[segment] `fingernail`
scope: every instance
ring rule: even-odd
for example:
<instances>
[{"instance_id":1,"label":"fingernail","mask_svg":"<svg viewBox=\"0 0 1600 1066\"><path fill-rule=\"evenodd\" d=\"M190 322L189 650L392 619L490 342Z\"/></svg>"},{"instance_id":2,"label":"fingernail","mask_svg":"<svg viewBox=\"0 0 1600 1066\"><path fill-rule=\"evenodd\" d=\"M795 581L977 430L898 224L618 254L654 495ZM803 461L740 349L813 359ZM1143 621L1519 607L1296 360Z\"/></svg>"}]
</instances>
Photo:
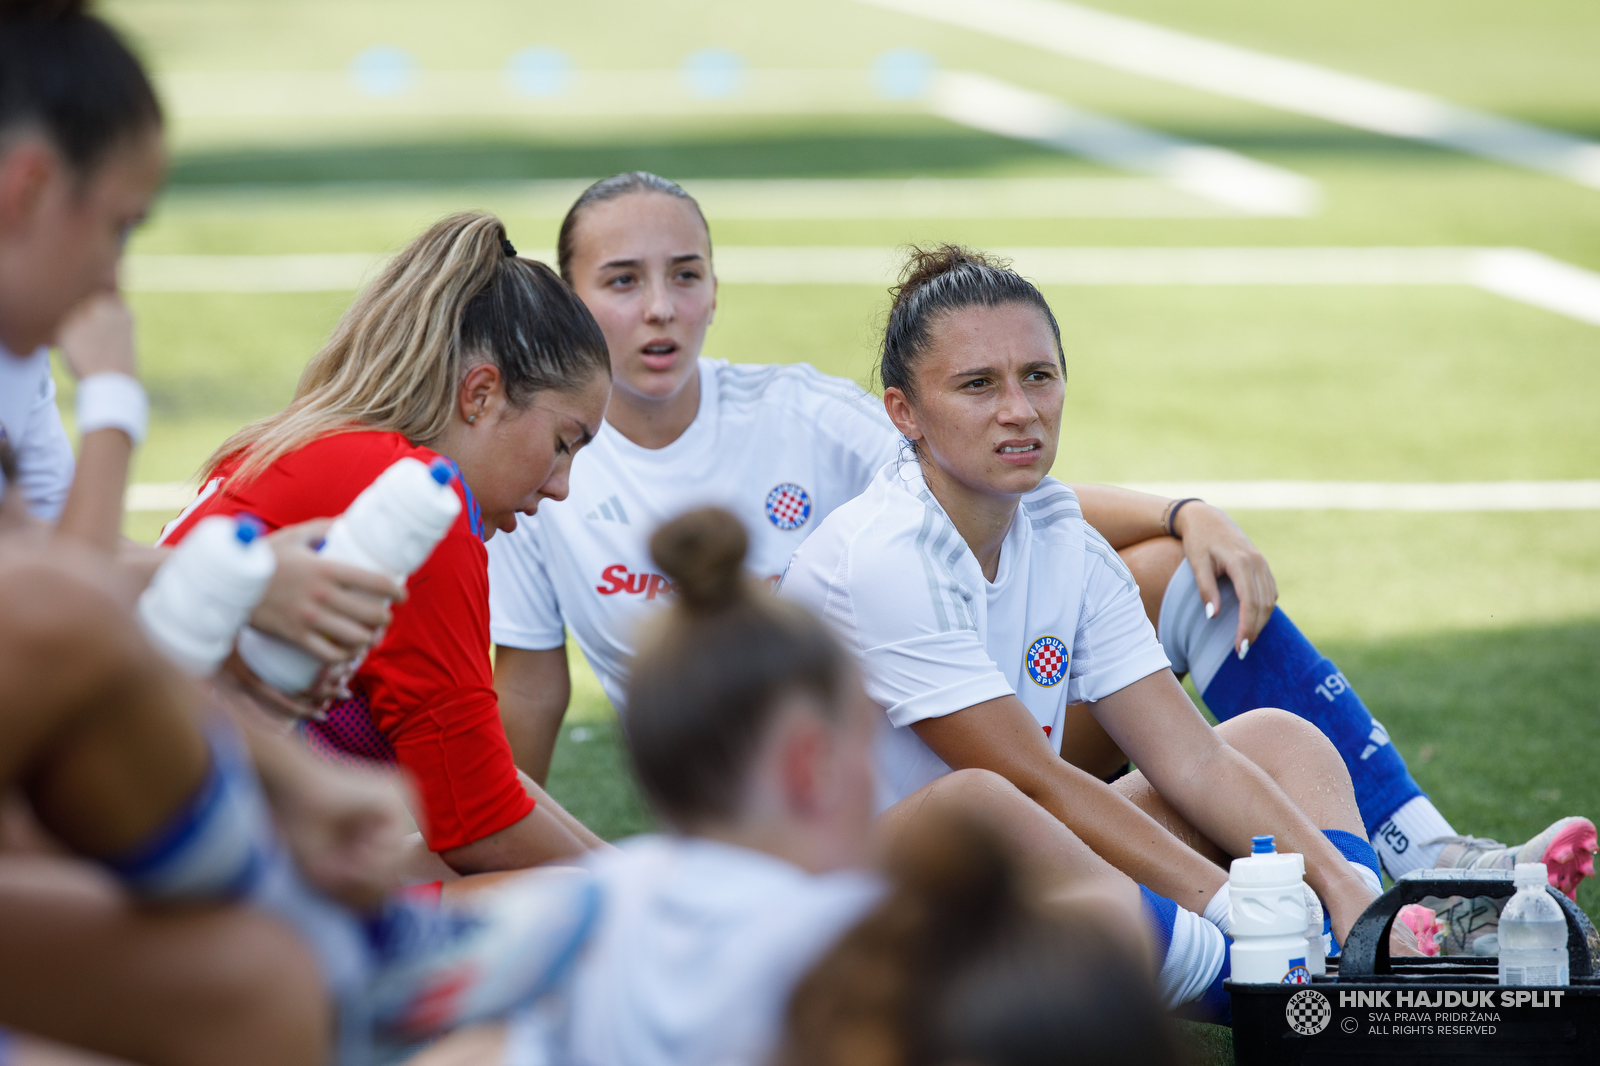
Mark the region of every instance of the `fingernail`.
<instances>
[{"instance_id":1,"label":"fingernail","mask_svg":"<svg viewBox=\"0 0 1600 1066\"><path fill-rule=\"evenodd\" d=\"M1210 602L1206 602L1205 607L1205 618L1210 619L1216 615L1216 607L1214 603Z\"/></svg>"},{"instance_id":2,"label":"fingernail","mask_svg":"<svg viewBox=\"0 0 1600 1066\"><path fill-rule=\"evenodd\" d=\"M1242 660L1246 657L1250 646L1250 641L1246 639L1241 642L1237 655L1239 659Z\"/></svg>"}]
</instances>

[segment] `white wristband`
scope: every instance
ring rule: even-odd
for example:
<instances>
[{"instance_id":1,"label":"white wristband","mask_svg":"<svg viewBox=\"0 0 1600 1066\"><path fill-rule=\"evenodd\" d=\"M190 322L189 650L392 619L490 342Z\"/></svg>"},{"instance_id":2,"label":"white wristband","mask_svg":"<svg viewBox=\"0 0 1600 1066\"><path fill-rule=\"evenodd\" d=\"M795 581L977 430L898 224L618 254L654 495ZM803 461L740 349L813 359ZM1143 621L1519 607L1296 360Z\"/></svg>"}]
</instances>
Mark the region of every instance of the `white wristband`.
<instances>
[{"instance_id":1,"label":"white wristband","mask_svg":"<svg viewBox=\"0 0 1600 1066\"><path fill-rule=\"evenodd\" d=\"M145 391L138 380L126 374L108 372L90 375L78 382L76 394L77 423L80 437L102 429L112 428L124 431L135 445L143 444L148 426L148 403Z\"/></svg>"}]
</instances>

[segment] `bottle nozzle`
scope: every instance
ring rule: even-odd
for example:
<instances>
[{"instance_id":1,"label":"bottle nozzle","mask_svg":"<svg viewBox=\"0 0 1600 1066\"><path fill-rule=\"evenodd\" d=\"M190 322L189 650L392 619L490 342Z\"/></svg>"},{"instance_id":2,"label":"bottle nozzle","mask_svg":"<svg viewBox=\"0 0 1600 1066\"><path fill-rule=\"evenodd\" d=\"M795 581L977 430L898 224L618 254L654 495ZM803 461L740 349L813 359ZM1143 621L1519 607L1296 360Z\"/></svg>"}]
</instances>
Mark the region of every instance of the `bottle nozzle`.
<instances>
[{"instance_id":1,"label":"bottle nozzle","mask_svg":"<svg viewBox=\"0 0 1600 1066\"><path fill-rule=\"evenodd\" d=\"M1252 837L1252 847L1251 854L1275 854L1275 835L1260 835Z\"/></svg>"},{"instance_id":2,"label":"bottle nozzle","mask_svg":"<svg viewBox=\"0 0 1600 1066\"><path fill-rule=\"evenodd\" d=\"M235 536L242 546L247 546L264 532L264 524L253 515L242 513L236 516Z\"/></svg>"},{"instance_id":3,"label":"bottle nozzle","mask_svg":"<svg viewBox=\"0 0 1600 1066\"><path fill-rule=\"evenodd\" d=\"M449 484L454 476L451 466L447 460L441 458L435 460L430 464L429 472L436 483L442 486Z\"/></svg>"}]
</instances>

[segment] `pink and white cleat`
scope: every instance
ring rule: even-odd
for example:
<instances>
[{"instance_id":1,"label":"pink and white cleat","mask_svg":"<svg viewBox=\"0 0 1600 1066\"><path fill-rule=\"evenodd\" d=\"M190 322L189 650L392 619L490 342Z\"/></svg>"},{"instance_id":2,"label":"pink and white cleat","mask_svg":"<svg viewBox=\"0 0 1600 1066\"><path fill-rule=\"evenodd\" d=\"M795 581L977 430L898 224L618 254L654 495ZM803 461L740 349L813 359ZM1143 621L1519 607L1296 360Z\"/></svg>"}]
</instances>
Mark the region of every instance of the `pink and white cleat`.
<instances>
[{"instance_id":1,"label":"pink and white cleat","mask_svg":"<svg viewBox=\"0 0 1600 1066\"><path fill-rule=\"evenodd\" d=\"M1445 844L1435 865L1440 868L1513 870L1516 864L1543 862L1548 869L1549 883L1574 900L1578 886L1585 878L1593 876L1597 837L1595 825L1586 817L1574 816L1560 819L1520 846L1507 846L1491 839L1466 836L1445 837L1431 842Z\"/></svg>"}]
</instances>

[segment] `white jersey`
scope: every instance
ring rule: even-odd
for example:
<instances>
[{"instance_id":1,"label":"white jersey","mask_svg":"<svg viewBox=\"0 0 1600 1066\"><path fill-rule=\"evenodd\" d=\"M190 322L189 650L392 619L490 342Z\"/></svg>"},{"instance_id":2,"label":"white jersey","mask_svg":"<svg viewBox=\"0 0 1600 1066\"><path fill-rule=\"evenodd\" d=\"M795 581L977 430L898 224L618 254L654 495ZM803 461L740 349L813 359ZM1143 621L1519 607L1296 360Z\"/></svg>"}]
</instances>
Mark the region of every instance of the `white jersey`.
<instances>
[{"instance_id":1,"label":"white jersey","mask_svg":"<svg viewBox=\"0 0 1600 1066\"><path fill-rule=\"evenodd\" d=\"M72 448L56 405L56 389L51 375L48 349L42 347L27 357L18 357L0 346L0 431L10 443L18 460L18 487L32 514L54 523L65 504L75 468Z\"/></svg>"},{"instance_id":2,"label":"white jersey","mask_svg":"<svg viewBox=\"0 0 1600 1066\"><path fill-rule=\"evenodd\" d=\"M794 986L835 941L882 897L878 879L850 870L815 876L768 854L704 839L646 836L623 842L619 852L590 860L603 893L599 921L562 991L511 1022L503 1064L515 1066L761 1066L769 1061L780 1034L784 1010Z\"/></svg>"},{"instance_id":3,"label":"white jersey","mask_svg":"<svg viewBox=\"0 0 1600 1066\"><path fill-rule=\"evenodd\" d=\"M516 531L489 540L491 637L496 644L528 650L562 647L569 627L616 709L622 711L637 627L672 589L649 557L648 538L665 522L689 510L714 504L741 517L751 538L746 566L758 577L777 580L798 544L833 510L860 493L901 441L878 401L847 380L822 374L808 365L739 365L700 359L700 405L694 421L678 439L659 450L640 447L606 425L574 459L567 500L542 502L535 517L520 519Z\"/></svg>"},{"instance_id":4,"label":"white jersey","mask_svg":"<svg viewBox=\"0 0 1600 1066\"><path fill-rule=\"evenodd\" d=\"M887 713L877 744L878 806L884 809L950 771L910 726L1014 693L1024 703L1059 752L1066 704L1099 699L1169 665L1142 606L1134 578L1110 545L1086 523L1073 490L1049 477L1024 497L1002 544L996 579L987 583L977 560L928 488L916 462L886 464L863 495L836 511L795 554L780 591L823 616L861 663L867 692Z\"/></svg>"}]
</instances>

